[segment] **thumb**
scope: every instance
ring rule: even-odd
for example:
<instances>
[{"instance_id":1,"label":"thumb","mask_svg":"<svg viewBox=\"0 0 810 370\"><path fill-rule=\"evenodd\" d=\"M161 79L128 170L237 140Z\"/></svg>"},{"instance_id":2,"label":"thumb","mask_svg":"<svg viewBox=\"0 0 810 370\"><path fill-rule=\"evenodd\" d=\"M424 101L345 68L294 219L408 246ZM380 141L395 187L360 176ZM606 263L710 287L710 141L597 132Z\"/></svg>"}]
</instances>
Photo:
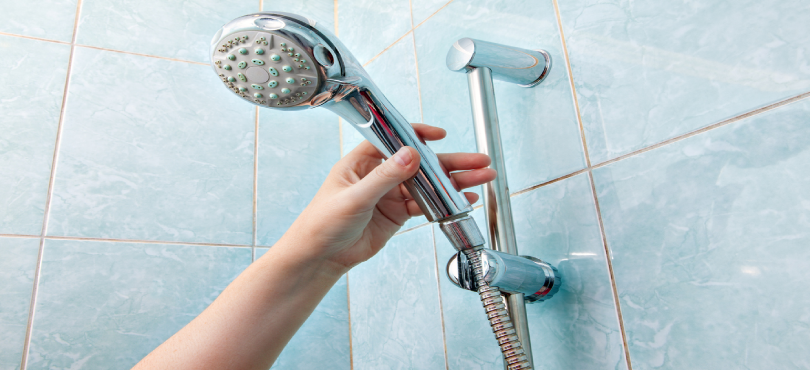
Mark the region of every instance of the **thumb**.
<instances>
[{"instance_id":1,"label":"thumb","mask_svg":"<svg viewBox=\"0 0 810 370\"><path fill-rule=\"evenodd\" d=\"M403 182L414 176L419 168L420 158L418 151L411 147L403 146L392 156L386 160L353 186L351 187L352 197L360 204L370 207L374 206L381 198L391 190Z\"/></svg>"}]
</instances>

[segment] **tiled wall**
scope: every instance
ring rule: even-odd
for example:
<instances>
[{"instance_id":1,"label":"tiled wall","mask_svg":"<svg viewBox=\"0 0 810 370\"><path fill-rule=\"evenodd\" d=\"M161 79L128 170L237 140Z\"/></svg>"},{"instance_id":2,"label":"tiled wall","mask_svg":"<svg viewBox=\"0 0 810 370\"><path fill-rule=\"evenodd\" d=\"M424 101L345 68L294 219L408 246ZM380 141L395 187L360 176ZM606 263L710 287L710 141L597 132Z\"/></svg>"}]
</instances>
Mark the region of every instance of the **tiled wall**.
<instances>
[{"instance_id":1,"label":"tiled wall","mask_svg":"<svg viewBox=\"0 0 810 370\"><path fill-rule=\"evenodd\" d=\"M28 369L128 368L199 313L232 279L279 238L312 197L332 164L361 141L359 136L327 111L281 113L248 106L223 89L205 62L209 37L228 19L264 8L305 14L336 30L407 119L447 128L451 138L431 146L438 152L475 150L464 75L448 72L443 58L455 39L469 37L551 52L553 73L534 89L495 83L520 251L554 263L563 274L564 286L552 301L528 306L536 366L545 369L767 369L810 368L810 273L810 98L810 4L799 0L726 2L591 0L384 0L244 1L0 0L0 193L0 369L18 369L23 358ZM500 369L503 365L475 294L454 288L443 273L452 249L438 230L417 217L378 255L353 270L334 287L275 363L277 369Z\"/></svg>"}]
</instances>

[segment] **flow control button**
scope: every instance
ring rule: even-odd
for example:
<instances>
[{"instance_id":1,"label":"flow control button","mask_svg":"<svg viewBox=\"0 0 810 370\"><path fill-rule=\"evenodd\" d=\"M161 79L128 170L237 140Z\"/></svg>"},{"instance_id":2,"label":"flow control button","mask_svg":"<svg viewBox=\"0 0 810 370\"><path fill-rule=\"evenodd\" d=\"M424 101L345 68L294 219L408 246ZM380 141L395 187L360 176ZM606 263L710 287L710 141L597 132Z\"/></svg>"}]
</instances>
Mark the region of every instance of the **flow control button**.
<instances>
[{"instance_id":1,"label":"flow control button","mask_svg":"<svg viewBox=\"0 0 810 370\"><path fill-rule=\"evenodd\" d=\"M269 73L262 68L258 67L249 67L245 72L246 77L252 82L259 84L264 83L268 80L270 76Z\"/></svg>"}]
</instances>

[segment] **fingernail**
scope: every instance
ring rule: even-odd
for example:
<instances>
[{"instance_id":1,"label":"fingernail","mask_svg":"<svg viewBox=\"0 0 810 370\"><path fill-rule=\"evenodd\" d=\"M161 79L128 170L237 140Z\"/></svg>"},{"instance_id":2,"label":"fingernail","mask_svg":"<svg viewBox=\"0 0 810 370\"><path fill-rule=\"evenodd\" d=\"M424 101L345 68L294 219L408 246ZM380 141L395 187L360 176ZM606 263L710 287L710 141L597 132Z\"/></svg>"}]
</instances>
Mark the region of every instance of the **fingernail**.
<instances>
[{"instance_id":1,"label":"fingernail","mask_svg":"<svg viewBox=\"0 0 810 370\"><path fill-rule=\"evenodd\" d=\"M404 167L411 163L412 160L412 156L409 150L408 150L403 145L396 153L392 158L396 163Z\"/></svg>"}]
</instances>

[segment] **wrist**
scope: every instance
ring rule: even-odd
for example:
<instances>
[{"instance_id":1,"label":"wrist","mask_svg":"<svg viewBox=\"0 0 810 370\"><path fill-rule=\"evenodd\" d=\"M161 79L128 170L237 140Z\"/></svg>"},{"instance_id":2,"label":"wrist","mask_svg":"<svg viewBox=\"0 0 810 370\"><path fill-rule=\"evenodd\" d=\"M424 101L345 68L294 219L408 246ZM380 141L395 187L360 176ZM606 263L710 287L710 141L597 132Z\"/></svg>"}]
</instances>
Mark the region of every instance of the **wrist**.
<instances>
[{"instance_id":1,"label":"wrist","mask_svg":"<svg viewBox=\"0 0 810 370\"><path fill-rule=\"evenodd\" d=\"M349 271L351 267L334 261L330 257L327 252L329 248L316 240L311 236L299 236L294 233L288 232L277 242L273 246L271 250L275 256L272 259L279 263L283 262L287 266L314 274L329 279L337 281L338 279Z\"/></svg>"}]
</instances>

